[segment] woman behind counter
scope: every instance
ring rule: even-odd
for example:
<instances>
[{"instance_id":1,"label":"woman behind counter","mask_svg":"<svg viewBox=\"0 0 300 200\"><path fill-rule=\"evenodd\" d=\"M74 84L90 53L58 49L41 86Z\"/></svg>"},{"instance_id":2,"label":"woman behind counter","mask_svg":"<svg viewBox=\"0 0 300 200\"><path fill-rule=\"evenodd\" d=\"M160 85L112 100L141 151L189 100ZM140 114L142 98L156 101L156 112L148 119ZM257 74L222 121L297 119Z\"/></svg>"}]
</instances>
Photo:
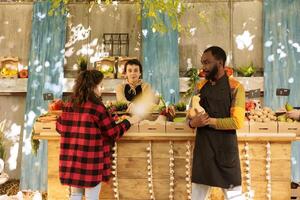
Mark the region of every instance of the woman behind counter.
<instances>
[{"instance_id":1,"label":"woman behind counter","mask_svg":"<svg viewBox=\"0 0 300 200\"><path fill-rule=\"evenodd\" d=\"M154 98L154 93L151 88L150 84L146 83L141 80L142 74L142 66L138 59L133 59L128 61L127 61L124 67L124 72L126 79L125 83L119 84L116 88L116 97L117 101L124 102L125 102L129 104L129 108L130 110L130 104L134 102L139 97L148 95Z\"/></svg>"},{"instance_id":2,"label":"woman behind counter","mask_svg":"<svg viewBox=\"0 0 300 200\"><path fill-rule=\"evenodd\" d=\"M60 144L59 173L60 180L63 185L71 186L71 200L81 200L85 189L85 200L98 200L101 187L101 182L108 181L110 176L111 156L111 144L120 137L130 128L131 124L137 123L140 120L136 117L132 117L117 124L107 111L101 100L101 94L103 87L102 82L103 74L96 70L87 70L80 73L75 83L72 100L64 106L63 111L56 124L57 131L61 134Z\"/></svg>"}]
</instances>

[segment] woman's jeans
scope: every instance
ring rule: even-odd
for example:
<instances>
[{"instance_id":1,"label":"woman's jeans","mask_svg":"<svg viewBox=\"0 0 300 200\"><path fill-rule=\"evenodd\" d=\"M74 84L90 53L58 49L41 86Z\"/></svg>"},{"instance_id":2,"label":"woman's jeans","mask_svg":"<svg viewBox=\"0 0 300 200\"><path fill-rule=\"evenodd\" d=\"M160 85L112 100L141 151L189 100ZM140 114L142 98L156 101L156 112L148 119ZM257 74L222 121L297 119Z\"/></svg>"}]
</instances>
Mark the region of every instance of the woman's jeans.
<instances>
[{"instance_id":1,"label":"woman's jeans","mask_svg":"<svg viewBox=\"0 0 300 200\"><path fill-rule=\"evenodd\" d=\"M101 188L101 183L100 183L94 187L90 188L81 188L71 187L71 193L70 200L82 200L83 194L84 192L85 194L85 199L88 200L97 200L99 199L99 195Z\"/></svg>"}]
</instances>

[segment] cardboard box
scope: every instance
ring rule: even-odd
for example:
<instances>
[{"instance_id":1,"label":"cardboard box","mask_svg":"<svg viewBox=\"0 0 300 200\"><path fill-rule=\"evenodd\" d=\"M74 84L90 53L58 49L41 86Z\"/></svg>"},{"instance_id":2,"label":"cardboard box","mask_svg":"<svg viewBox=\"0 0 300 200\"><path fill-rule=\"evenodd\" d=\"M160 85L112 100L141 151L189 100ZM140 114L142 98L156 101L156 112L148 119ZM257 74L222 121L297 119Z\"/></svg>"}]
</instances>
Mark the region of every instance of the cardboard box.
<instances>
[{"instance_id":1,"label":"cardboard box","mask_svg":"<svg viewBox=\"0 0 300 200\"><path fill-rule=\"evenodd\" d=\"M160 133L158 132L165 133L166 131L166 122L162 121L152 121L144 120L139 123L139 132L152 133Z\"/></svg>"},{"instance_id":2,"label":"cardboard box","mask_svg":"<svg viewBox=\"0 0 300 200\"><path fill-rule=\"evenodd\" d=\"M264 122L254 122L250 121L249 124L249 133L278 133L278 126L276 121Z\"/></svg>"},{"instance_id":3,"label":"cardboard box","mask_svg":"<svg viewBox=\"0 0 300 200\"><path fill-rule=\"evenodd\" d=\"M298 122L278 122L278 133L296 133L297 137L299 137L300 135L300 123Z\"/></svg>"},{"instance_id":4,"label":"cardboard box","mask_svg":"<svg viewBox=\"0 0 300 200\"><path fill-rule=\"evenodd\" d=\"M249 129L250 129L249 125L249 121L247 120L244 121L244 125L241 129L237 129L236 132L239 133L249 133Z\"/></svg>"},{"instance_id":5,"label":"cardboard box","mask_svg":"<svg viewBox=\"0 0 300 200\"><path fill-rule=\"evenodd\" d=\"M194 131L194 129L192 129L184 122L167 122L166 125L166 133L193 133Z\"/></svg>"}]
</instances>

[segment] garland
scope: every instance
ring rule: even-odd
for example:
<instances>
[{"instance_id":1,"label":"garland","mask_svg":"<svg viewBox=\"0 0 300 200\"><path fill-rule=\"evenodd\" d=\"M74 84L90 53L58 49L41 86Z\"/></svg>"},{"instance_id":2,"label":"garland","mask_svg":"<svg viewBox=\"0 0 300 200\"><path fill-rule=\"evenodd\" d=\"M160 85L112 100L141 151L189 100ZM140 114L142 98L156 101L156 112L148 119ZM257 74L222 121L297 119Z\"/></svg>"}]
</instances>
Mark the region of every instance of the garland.
<instances>
[{"instance_id":1,"label":"garland","mask_svg":"<svg viewBox=\"0 0 300 200\"><path fill-rule=\"evenodd\" d=\"M186 199L191 200L191 145L190 141L187 141L186 146L186 166L185 164L186 172L186 189L188 197L188 198Z\"/></svg>"},{"instance_id":2,"label":"garland","mask_svg":"<svg viewBox=\"0 0 300 200\"><path fill-rule=\"evenodd\" d=\"M246 187L247 191L246 195L246 199L251 200L254 198L254 193L251 187L251 171L250 167L249 150L249 145L246 141L244 148L245 167L246 171Z\"/></svg>"},{"instance_id":3,"label":"garland","mask_svg":"<svg viewBox=\"0 0 300 200\"><path fill-rule=\"evenodd\" d=\"M146 148L147 152L147 162L148 178L148 187L150 195L150 199L153 200L155 200L154 190L153 183L153 173L152 168L153 170L152 165L152 144L150 140L149 142L149 146Z\"/></svg>"},{"instance_id":4,"label":"garland","mask_svg":"<svg viewBox=\"0 0 300 200\"><path fill-rule=\"evenodd\" d=\"M118 182L117 165L117 142L115 142L115 144L113 148L114 153L113 154L112 168L113 180L113 190L115 199L119 200L119 193Z\"/></svg>"},{"instance_id":5,"label":"garland","mask_svg":"<svg viewBox=\"0 0 300 200\"><path fill-rule=\"evenodd\" d=\"M175 180L174 175L174 152L173 143L171 140L169 143L170 150L169 151L169 162L170 178L170 185L169 198L170 200L174 200L174 178Z\"/></svg>"},{"instance_id":6,"label":"garland","mask_svg":"<svg viewBox=\"0 0 300 200\"><path fill-rule=\"evenodd\" d=\"M266 146L266 172L267 188L267 192L266 194L267 200L271 200L272 195L271 188L271 168L270 170L271 166L271 148L270 148L271 146L269 142L268 142Z\"/></svg>"}]
</instances>

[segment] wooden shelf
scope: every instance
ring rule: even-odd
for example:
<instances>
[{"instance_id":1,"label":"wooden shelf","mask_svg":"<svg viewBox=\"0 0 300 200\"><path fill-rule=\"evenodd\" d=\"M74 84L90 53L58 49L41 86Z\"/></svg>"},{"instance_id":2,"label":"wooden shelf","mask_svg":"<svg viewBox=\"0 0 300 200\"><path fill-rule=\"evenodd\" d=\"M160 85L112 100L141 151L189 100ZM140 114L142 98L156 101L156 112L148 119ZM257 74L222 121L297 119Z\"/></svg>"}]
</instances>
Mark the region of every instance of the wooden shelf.
<instances>
[{"instance_id":1,"label":"wooden shelf","mask_svg":"<svg viewBox=\"0 0 300 200\"><path fill-rule=\"evenodd\" d=\"M18 78L20 79L3 79L1 80L0 89L0 93L3 95L8 94L6 95L10 95L13 93L26 93L27 91L27 80L29 79L22 79ZM264 87L263 82L264 77L235 77L237 80L241 82L244 86L246 91L250 90L259 89L263 91ZM115 94L115 87L119 84L123 82L123 79L104 79L104 94ZM72 92L72 88L74 84L75 79L73 78L64 78L63 82L64 86L63 88L63 92L67 93ZM180 80L180 92L186 92L188 89L188 82L189 78L185 77L181 77Z\"/></svg>"}]
</instances>

